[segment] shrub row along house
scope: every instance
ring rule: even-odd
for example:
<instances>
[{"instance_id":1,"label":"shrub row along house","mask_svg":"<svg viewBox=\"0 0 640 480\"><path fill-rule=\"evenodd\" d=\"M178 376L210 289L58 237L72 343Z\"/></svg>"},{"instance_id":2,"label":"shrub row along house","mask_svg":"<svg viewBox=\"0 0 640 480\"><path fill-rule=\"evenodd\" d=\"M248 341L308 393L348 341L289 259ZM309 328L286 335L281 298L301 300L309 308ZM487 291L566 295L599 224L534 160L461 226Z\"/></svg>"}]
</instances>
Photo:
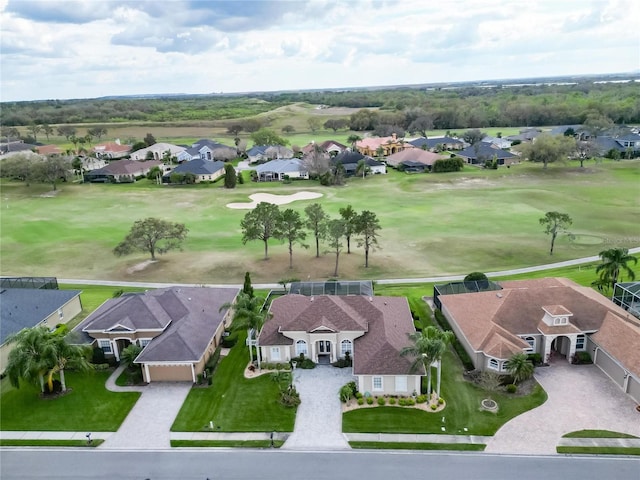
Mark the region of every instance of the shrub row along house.
<instances>
[{"instance_id":1,"label":"shrub row along house","mask_svg":"<svg viewBox=\"0 0 640 480\"><path fill-rule=\"evenodd\" d=\"M513 354L522 352L539 354L546 364L556 356L572 363L581 352L588 353L595 363L618 385L636 401L640 403L640 320L591 288L581 286L568 279L560 278L544 278L546 279L510 281L501 282L500 289L441 295L437 299L443 313L471 360L476 369L506 373L506 363Z\"/></svg>"}]
</instances>

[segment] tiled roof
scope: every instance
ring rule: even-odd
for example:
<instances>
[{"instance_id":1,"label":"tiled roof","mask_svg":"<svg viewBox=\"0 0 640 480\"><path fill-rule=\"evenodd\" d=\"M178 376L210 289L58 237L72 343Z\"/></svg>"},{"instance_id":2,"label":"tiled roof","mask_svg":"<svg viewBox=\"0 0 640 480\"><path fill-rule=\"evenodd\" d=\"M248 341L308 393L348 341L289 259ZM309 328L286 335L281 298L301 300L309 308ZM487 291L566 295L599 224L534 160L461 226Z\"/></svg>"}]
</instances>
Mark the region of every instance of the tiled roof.
<instances>
[{"instance_id":1,"label":"tiled roof","mask_svg":"<svg viewBox=\"0 0 640 480\"><path fill-rule=\"evenodd\" d=\"M93 151L101 153L111 152L115 152L119 153L123 152L127 152L131 150L131 145L124 145L114 142L107 142L93 146Z\"/></svg>"},{"instance_id":2,"label":"tiled roof","mask_svg":"<svg viewBox=\"0 0 640 480\"><path fill-rule=\"evenodd\" d=\"M378 147L391 143L400 143L400 141L397 137L391 136L386 137L368 137L358 141L356 145L359 148L368 148L375 151Z\"/></svg>"},{"instance_id":3,"label":"tiled roof","mask_svg":"<svg viewBox=\"0 0 640 480\"><path fill-rule=\"evenodd\" d=\"M62 153L62 150L56 145L44 145L40 146L36 146L36 152L42 155L58 155Z\"/></svg>"},{"instance_id":4,"label":"tiled roof","mask_svg":"<svg viewBox=\"0 0 640 480\"><path fill-rule=\"evenodd\" d=\"M7 337L25 328L30 328L35 326L81 293L79 290L30 289L26 288L2 288L0 292L0 345L4 344Z\"/></svg>"},{"instance_id":5,"label":"tiled roof","mask_svg":"<svg viewBox=\"0 0 640 480\"><path fill-rule=\"evenodd\" d=\"M405 162L413 162L425 165L432 165L436 160L445 158L447 157L419 148L408 148L404 150L393 154L387 157L386 160L387 164L393 166L397 166Z\"/></svg>"},{"instance_id":6,"label":"tiled roof","mask_svg":"<svg viewBox=\"0 0 640 480\"><path fill-rule=\"evenodd\" d=\"M273 300L270 308L271 318L264 326L259 337L259 345L289 345L293 342L286 336L286 332L304 331L309 332L319 329L329 329L333 331L365 332L363 336L356 338L354 345L354 374L408 374L413 359L399 356L400 351L409 344L408 334L415 332L411 313L406 299L401 297L332 296L326 295L312 297L295 294L290 294Z\"/></svg>"}]
</instances>

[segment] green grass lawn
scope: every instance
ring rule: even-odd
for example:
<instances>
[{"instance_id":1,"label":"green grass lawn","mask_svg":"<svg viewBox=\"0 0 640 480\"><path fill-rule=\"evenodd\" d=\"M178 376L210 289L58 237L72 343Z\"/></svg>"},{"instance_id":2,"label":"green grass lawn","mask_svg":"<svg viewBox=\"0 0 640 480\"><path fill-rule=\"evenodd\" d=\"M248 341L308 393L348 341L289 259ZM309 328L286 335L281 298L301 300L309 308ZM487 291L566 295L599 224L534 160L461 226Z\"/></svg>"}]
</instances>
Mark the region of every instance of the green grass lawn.
<instances>
[{"instance_id":1,"label":"green grass lawn","mask_svg":"<svg viewBox=\"0 0 640 480\"><path fill-rule=\"evenodd\" d=\"M351 204L357 210L374 210L381 223L379 247L371 254L370 268L365 269L362 249L354 246L352 254L340 256L340 278L395 278L463 274L473 271L493 271L547 263L596 254L612 246L633 247L637 242L640 160L593 164L584 169L573 166L551 165L545 172L540 165L527 163L496 171L467 167L459 173L408 175L393 171L386 175L349 179L345 187L322 187L312 181L260 184L248 182L233 190L225 190L220 183L196 188L166 188L143 181L131 185L64 184L55 197L44 196L51 188L46 185L25 185L3 181L0 223L0 254L3 275L53 275L62 278L77 278L192 283L240 283L246 271L251 271L254 282L272 282L284 277L319 279L332 277L333 257L327 253L316 259L312 249L294 248L294 268L289 271L287 247L276 241L270 242L270 261L262 260L262 242L243 243L240 222L246 212L227 208L226 203L247 201L250 194L263 191L287 195L302 190L323 193L318 201L333 218L341 207ZM183 251L170 252L142 270L131 269L148 258L143 253L117 258L111 252L128 231L134 220L152 216L185 223L190 232ZM572 216L575 241L560 237L553 258L548 255L549 240L537 221L549 210L563 211ZM299 201L288 206L300 212L313 201Z\"/></svg>"},{"instance_id":2,"label":"green grass lawn","mask_svg":"<svg viewBox=\"0 0 640 480\"><path fill-rule=\"evenodd\" d=\"M116 393L107 391L104 385L111 372L100 371L89 374L79 374L72 372L65 372L67 387L72 391L56 399L41 399L37 386L23 382L20 389L16 389L10 385L7 377L0 382L0 423L2 430L83 431L116 431L138 399L141 393L135 392Z\"/></svg>"},{"instance_id":3,"label":"green grass lawn","mask_svg":"<svg viewBox=\"0 0 640 480\"><path fill-rule=\"evenodd\" d=\"M611 431L605 430L581 430L579 431L571 432L564 435L563 434L563 438L629 438L633 439L638 437L629 434Z\"/></svg>"},{"instance_id":4,"label":"green grass lawn","mask_svg":"<svg viewBox=\"0 0 640 480\"><path fill-rule=\"evenodd\" d=\"M581 454L604 455L625 455L640 456L640 448L634 447L591 447L569 446L558 446L556 449L557 453L568 454Z\"/></svg>"},{"instance_id":5,"label":"green grass lawn","mask_svg":"<svg viewBox=\"0 0 640 480\"><path fill-rule=\"evenodd\" d=\"M512 418L543 403L548 396L538 384L531 395L519 397L498 393L487 393L475 385L464 380L462 376L462 365L452 352L448 351L443 358L443 366L441 396L446 400L446 407L442 412L432 413L412 408L392 407L381 407L357 409L343 414L343 432L380 433L422 433L472 435L493 435L505 423ZM480 410L480 402L489 395L499 404L499 411L495 413Z\"/></svg>"},{"instance_id":6,"label":"green grass lawn","mask_svg":"<svg viewBox=\"0 0 640 480\"><path fill-rule=\"evenodd\" d=\"M17 446L31 446L54 447L79 447L94 448L99 446L105 441L101 439L92 439L92 443L89 445L86 440L53 440L31 439L4 439L0 441L0 447Z\"/></svg>"},{"instance_id":7,"label":"green grass lawn","mask_svg":"<svg viewBox=\"0 0 640 480\"><path fill-rule=\"evenodd\" d=\"M214 374L213 385L209 387L192 388L172 427L172 431L208 431L209 422L213 420L215 431L234 432L256 431L265 432L289 432L293 430L295 419L296 409L282 406L278 400L279 391L277 385L268 374L251 379L244 378L243 373L249 359L247 349L244 345L246 333L239 332L237 345L230 350L229 355L222 359Z\"/></svg>"},{"instance_id":8,"label":"green grass lawn","mask_svg":"<svg viewBox=\"0 0 640 480\"><path fill-rule=\"evenodd\" d=\"M171 440L171 447L202 447L206 448L217 447L240 448L280 448L284 443L284 441L278 440L273 440L273 447L271 447L271 440L251 440L241 441L219 440Z\"/></svg>"},{"instance_id":9,"label":"green grass lawn","mask_svg":"<svg viewBox=\"0 0 640 480\"><path fill-rule=\"evenodd\" d=\"M414 443L408 442L378 442L356 441L352 441L348 444L355 449L386 449L421 450L434 450L457 451L484 451L487 445L481 444L465 444L433 443L428 443L418 442Z\"/></svg>"}]
</instances>

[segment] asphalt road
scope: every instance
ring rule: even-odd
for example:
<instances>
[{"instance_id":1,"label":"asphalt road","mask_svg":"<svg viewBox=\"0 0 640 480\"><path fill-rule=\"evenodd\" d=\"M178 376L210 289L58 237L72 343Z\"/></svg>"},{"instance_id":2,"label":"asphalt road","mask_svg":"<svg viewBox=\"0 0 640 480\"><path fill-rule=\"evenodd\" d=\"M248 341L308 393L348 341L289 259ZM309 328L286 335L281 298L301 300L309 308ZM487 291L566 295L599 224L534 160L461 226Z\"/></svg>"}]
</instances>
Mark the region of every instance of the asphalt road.
<instances>
[{"instance_id":1,"label":"asphalt road","mask_svg":"<svg viewBox=\"0 0 640 480\"><path fill-rule=\"evenodd\" d=\"M60 479L176 480L295 479L316 480L362 478L369 480L382 480L415 478L481 480L538 480L542 478L569 480L638 480L640 476L640 458L604 456L596 457L556 456L550 457L444 453L356 451L343 453L270 451L266 450L198 450L194 449L150 452L125 451L121 452L78 449L21 449L2 448L0 452L0 476L2 480L37 479L55 480Z\"/></svg>"}]
</instances>

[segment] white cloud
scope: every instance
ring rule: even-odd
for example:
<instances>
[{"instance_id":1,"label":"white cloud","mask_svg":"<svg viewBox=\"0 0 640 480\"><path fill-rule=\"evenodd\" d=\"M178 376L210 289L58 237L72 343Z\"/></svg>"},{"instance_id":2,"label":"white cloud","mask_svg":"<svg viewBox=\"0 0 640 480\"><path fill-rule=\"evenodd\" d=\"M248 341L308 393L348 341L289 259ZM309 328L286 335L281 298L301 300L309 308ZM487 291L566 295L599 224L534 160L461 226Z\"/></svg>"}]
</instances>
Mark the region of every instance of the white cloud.
<instances>
[{"instance_id":1,"label":"white cloud","mask_svg":"<svg viewBox=\"0 0 640 480\"><path fill-rule=\"evenodd\" d=\"M0 59L3 101L43 98L71 98L123 94L180 92L196 93L340 87L573 74L619 72L640 68L636 21L640 16L640 2L629 0L594 0L586 3L575 0L523 2L515 0L462 0L450 2L347 0L229 1L64 1L0 0L2 55Z\"/></svg>"}]
</instances>

